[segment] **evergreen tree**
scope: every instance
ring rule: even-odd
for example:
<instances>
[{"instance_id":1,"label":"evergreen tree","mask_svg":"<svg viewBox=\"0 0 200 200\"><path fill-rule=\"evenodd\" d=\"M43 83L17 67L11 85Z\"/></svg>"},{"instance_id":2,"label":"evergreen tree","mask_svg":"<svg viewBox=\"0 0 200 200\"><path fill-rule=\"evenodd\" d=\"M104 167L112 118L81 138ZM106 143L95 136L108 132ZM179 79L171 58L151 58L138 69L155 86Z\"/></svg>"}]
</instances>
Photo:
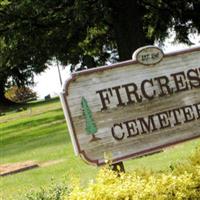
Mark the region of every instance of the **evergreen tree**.
<instances>
[{"instance_id":1,"label":"evergreen tree","mask_svg":"<svg viewBox=\"0 0 200 200\"><path fill-rule=\"evenodd\" d=\"M0 0L0 103L5 103L6 100L4 96L5 90L13 85L24 86L34 82L33 75L44 71L47 67L46 63L54 57L61 61L63 65L71 64L71 70L76 69L76 65L81 63L81 69L103 65L108 61L115 62L130 59L133 51L142 46L152 44L156 41L162 43L166 37L170 35L170 30L175 30L175 41L191 44L189 33L200 33L200 0L128 0L124 1L120 0L62 0L58 1L48 0Z\"/></svg>"},{"instance_id":2,"label":"evergreen tree","mask_svg":"<svg viewBox=\"0 0 200 200\"><path fill-rule=\"evenodd\" d=\"M92 141L100 140L100 138L97 138L95 135L96 131L97 133L97 128L92 116L92 113L88 105L87 101L83 96L81 100L81 105L83 110L83 114L85 118L86 128L85 127L86 132L88 135L92 135L92 139L89 141L93 142Z\"/></svg>"}]
</instances>

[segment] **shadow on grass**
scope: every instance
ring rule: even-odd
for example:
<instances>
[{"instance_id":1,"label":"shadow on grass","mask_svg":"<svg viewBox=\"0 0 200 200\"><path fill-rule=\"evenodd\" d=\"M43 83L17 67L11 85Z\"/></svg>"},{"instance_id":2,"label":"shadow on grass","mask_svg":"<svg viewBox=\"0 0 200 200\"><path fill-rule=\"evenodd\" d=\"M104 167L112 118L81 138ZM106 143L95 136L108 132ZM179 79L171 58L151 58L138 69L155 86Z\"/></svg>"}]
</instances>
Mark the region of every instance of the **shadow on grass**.
<instances>
[{"instance_id":1,"label":"shadow on grass","mask_svg":"<svg viewBox=\"0 0 200 200\"><path fill-rule=\"evenodd\" d=\"M12 134L16 131L17 132L19 132L19 130L23 130L28 128L32 128L34 126L41 126L48 123L55 122L59 120L64 120L64 115L60 108L55 110L49 111L48 111L38 114L34 116L28 116L21 121L20 120L12 123L10 124L11 125L7 124L3 127L1 127L1 135L4 136L4 135L9 136L7 135Z\"/></svg>"},{"instance_id":2,"label":"shadow on grass","mask_svg":"<svg viewBox=\"0 0 200 200\"><path fill-rule=\"evenodd\" d=\"M6 113L13 112L17 112L15 111L21 108L27 109L32 107L32 108L34 107L46 105L52 103L57 102L59 101L59 97L55 97L53 98L52 98L48 100L41 100L25 103L16 103L12 105L8 106L10 105L4 106L6 105L0 105L0 112Z\"/></svg>"},{"instance_id":3,"label":"shadow on grass","mask_svg":"<svg viewBox=\"0 0 200 200\"><path fill-rule=\"evenodd\" d=\"M24 126L19 127L14 130L12 129L9 131L8 132L6 131L1 134L1 146L14 143L20 141L27 141L31 137L32 139L36 137L39 138L43 135L45 135L49 133L51 133L51 129L55 131L55 129L59 127L61 125L63 125L63 129L66 125L66 124L63 119L63 122L62 120L62 116L56 116L56 117L51 120L50 120L47 118L43 119L42 124L40 119L39 124L38 124L36 119L35 125L34 123L30 124L29 123L26 127ZM61 121L58 121L59 120Z\"/></svg>"},{"instance_id":4,"label":"shadow on grass","mask_svg":"<svg viewBox=\"0 0 200 200\"><path fill-rule=\"evenodd\" d=\"M48 100L43 100L31 102L27 103L27 106L31 107L35 107L39 106L43 105L42 106L50 103L54 103L59 101L59 97L56 97L52 98Z\"/></svg>"},{"instance_id":5,"label":"shadow on grass","mask_svg":"<svg viewBox=\"0 0 200 200\"><path fill-rule=\"evenodd\" d=\"M48 128L41 128L39 127L34 130L36 131L27 134L21 135L14 139L9 138L9 140L6 140L4 144L1 152L4 158L5 157L21 154L19 153L31 153L29 152L39 149L37 148L52 146L52 148L56 145L60 144L69 143L70 143L69 133L67 135L67 131L63 124L57 124L57 126L53 125L48 126Z\"/></svg>"}]
</instances>

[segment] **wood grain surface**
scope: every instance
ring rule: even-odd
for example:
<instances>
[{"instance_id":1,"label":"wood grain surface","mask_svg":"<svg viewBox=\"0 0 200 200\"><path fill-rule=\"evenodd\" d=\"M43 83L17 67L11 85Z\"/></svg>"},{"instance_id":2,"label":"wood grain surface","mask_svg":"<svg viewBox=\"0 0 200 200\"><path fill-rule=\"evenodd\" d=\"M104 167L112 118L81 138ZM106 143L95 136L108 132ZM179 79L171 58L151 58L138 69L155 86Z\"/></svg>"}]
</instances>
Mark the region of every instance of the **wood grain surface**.
<instances>
[{"instance_id":1,"label":"wood grain surface","mask_svg":"<svg viewBox=\"0 0 200 200\"><path fill-rule=\"evenodd\" d=\"M114 163L127 159L151 153L168 146L192 139L200 137L200 48L195 48L188 50L169 54L164 56L163 60L156 65L148 66L140 64L135 61L130 61L92 70L88 70L73 74L70 80L66 81L61 94L61 98L72 141L76 154L80 154L82 158L91 164L100 165L105 163L105 158L108 154ZM97 132L93 135L99 139L92 141L90 135L86 133L86 121L81 104L81 100L84 96L92 114L92 118L97 128Z\"/></svg>"}]
</instances>

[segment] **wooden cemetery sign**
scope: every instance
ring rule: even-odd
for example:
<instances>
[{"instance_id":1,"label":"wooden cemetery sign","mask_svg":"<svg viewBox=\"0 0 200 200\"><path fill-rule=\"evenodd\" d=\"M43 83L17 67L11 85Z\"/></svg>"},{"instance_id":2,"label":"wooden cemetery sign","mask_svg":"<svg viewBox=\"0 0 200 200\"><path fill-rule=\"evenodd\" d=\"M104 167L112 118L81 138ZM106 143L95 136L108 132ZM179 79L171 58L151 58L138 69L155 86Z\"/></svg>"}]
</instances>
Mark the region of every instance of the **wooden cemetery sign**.
<instances>
[{"instance_id":1,"label":"wooden cemetery sign","mask_svg":"<svg viewBox=\"0 0 200 200\"><path fill-rule=\"evenodd\" d=\"M91 164L100 165L105 163L105 154L110 155L114 163L130 158L152 153L168 146L192 139L200 137L200 47L164 55L161 50L155 47L148 46L137 51L135 55L136 59L116 64L78 72L72 74L70 79L65 82L61 96L61 100L68 126L75 153Z\"/></svg>"}]
</instances>

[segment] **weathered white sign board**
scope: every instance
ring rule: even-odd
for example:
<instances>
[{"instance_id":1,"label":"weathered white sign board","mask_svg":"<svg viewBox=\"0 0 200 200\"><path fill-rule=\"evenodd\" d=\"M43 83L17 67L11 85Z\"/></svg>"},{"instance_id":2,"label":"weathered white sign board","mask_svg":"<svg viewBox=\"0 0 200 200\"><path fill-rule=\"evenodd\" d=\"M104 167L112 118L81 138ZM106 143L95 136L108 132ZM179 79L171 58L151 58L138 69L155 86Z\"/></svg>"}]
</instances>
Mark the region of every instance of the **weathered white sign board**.
<instances>
[{"instance_id":1,"label":"weathered white sign board","mask_svg":"<svg viewBox=\"0 0 200 200\"><path fill-rule=\"evenodd\" d=\"M61 95L61 99L71 138L76 155L79 155L90 164L100 165L105 163L105 154L110 155L114 163L126 159L148 154L168 146L192 139L200 137L200 47L178 52L170 53L159 59L154 63L150 60L151 63L142 64L136 60L132 60L112 65L75 73L72 74L70 79L65 82Z\"/></svg>"}]
</instances>

